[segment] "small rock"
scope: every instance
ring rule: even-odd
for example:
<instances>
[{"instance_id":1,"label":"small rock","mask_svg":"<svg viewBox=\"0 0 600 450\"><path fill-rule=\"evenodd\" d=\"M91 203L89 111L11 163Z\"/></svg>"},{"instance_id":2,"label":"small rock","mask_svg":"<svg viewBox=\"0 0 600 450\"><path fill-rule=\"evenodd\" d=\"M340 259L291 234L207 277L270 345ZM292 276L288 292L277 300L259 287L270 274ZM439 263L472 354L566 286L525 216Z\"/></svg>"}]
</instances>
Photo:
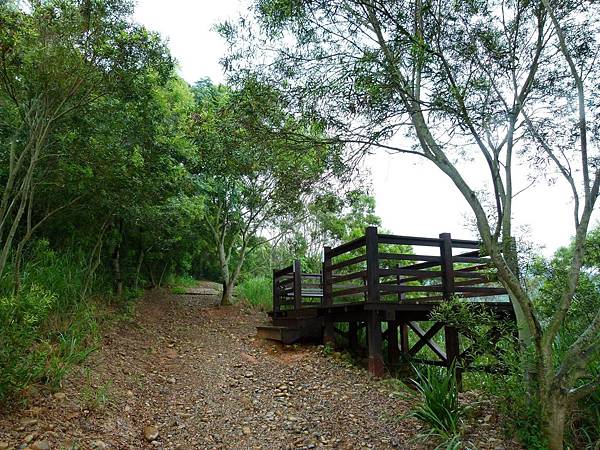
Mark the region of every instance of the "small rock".
<instances>
[{"instance_id":1,"label":"small rock","mask_svg":"<svg viewBox=\"0 0 600 450\"><path fill-rule=\"evenodd\" d=\"M242 428L242 431L244 435L250 435L252 432L251 428L246 426Z\"/></svg>"},{"instance_id":2,"label":"small rock","mask_svg":"<svg viewBox=\"0 0 600 450\"><path fill-rule=\"evenodd\" d=\"M100 440L96 440L92 442L91 443L92 448L96 449L97 450L106 450L110 447L107 444Z\"/></svg>"},{"instance_id":3,"label":"small rock","mask_svg":"<svg viewBox=\"0 0 600 450\"><path fill-rule=\"evenodd\" d=\"M173 377L172 377L167 380L167 381L172 384L175 384L176 383L176 379Z\"/></svg>"},{"instance_id":4,"label":"small rock","mask_svg":"<svg viewBox=\"0 0 600 450\"><path fill-rule=\"evenodd\" d=\"M150 442L153 441L157 439L159 435L159 431L157 427L153 426L146 426L143 431L145 439Z\"/></svg>"},{"instance_id":5,"label":"small rock","mask_svg":"<svg viewBox=\"0 0 600 450\"><path fill-rule=\"evenodd\" d=\"M62 401L66 399L66 394L62 392L56 392L58 393L54 393L53 396L56 400Z\"/></svg>"},{"instance_id":6,"label":"small rock","mask_svg":"<svg viewBox=\"0 0 600 450\"><path fill-rule=\"evenodd\" d=\"M27 428L35 426L38 422L38 420L36 419L29 419L22 421L22 425Z\"/></svg>"},{"instance_id":7,"label":"small rock","mask_svg":"<svg viewBox=\"0 0 600 450\"><path fill-rule=\"evenodd\" d=\"M28 444L34 440L35 436L34 434L30 434L26 436L23 441L25 443L23 444Z\"/></svg>"},{"instance_id":8,"label":"small rock","mask_svg":"<svg viewBox=\"0 0 600 450\"><path fill-rule=\"evenodd\" d=\"M9 444L7 442L1 441L0 442L0 450L5 450L9 448Z\"/></svg>"},{"instance_id":9,"label":"small rock","mask_svg":"<svg viewBox=\"0 0 600 450\"><path fill-rule=\"evenodd\" d=\"M33 443L31 447L32 449L33 450L50 450L50 446L48 442L48 441L43 440L41 441L37 441Z\"/></svg>"}]
</instances>

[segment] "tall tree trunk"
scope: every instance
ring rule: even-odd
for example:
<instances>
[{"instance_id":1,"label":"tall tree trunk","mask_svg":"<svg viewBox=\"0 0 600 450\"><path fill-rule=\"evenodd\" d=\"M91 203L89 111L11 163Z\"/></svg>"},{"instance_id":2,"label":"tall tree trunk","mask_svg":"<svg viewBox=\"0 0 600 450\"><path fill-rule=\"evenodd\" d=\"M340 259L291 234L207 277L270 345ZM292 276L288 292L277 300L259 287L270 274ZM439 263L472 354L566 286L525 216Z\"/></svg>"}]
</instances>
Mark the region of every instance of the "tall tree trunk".
<instances>
[{"instance_id":1,"label":"tall tree trunk","mask_svg":"<svg viewBox=\"0 0 600 450\"><path fill-rule=\"evenodd\" d=\"M542 413L544 424L544 433L548 442L550 450L563 450L564 435L568 408L568 401L562 393L553 390L546 395L542 400Z\"/></svg>"}]
</instances>

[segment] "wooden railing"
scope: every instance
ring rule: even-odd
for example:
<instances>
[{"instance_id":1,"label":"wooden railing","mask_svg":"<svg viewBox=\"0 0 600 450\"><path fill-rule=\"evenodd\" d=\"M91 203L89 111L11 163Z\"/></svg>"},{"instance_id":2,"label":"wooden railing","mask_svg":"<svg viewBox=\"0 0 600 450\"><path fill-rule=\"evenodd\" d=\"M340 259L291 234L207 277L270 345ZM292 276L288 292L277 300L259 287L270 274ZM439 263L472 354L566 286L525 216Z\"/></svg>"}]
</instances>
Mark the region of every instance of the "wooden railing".
<instances>
[{"instance_id":1,"label":"wooden railing","mask_svg":"<svg viewBox=\"0 0 600 450\"><path fill-rule=\"evenodd\" d=\"M274 311L285 309L297 309L307 306L315 306L315 299L320 299L320 305L325 307L343 303L365 302L370 303L392 302L401 303L428 303L448 300L455 295L483 302L493 297L495 301L505 300L497 297L506 295L506 291L498 283L489 257L482 254L479 241L452 239L449 233L440 234L438 238L429 238L378 234L376 227L368 227L364 236L334 248L325 247L322 274L302 274L299 260L287 268L273 272L273 287Z\"/></svg>"},{"instance_id":2,"label":"wooden railing","mask_svg":"<svg viewBox=\"0 0 600 450\"><path fill-rule=\"evenodd\" d=\"M299 260L295 260L292 265L280 270L273 270L273 311L277 311L293 309L297 309L308 306L321 303L321 299L323 295L323 285L322 274L302 273L301 264Z\"/></svg>"}]
</instances>

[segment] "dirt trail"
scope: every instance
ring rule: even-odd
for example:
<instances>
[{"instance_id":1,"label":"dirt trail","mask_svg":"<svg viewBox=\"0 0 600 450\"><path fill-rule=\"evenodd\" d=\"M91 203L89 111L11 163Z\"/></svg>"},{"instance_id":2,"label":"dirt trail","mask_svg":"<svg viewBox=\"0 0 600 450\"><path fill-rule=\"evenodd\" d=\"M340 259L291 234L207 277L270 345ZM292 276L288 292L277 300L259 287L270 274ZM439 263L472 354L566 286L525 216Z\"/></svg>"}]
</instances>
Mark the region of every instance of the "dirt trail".
<instances>
[{"instance_id":1,"label":"dirt trail","mask_svg":"<svg viewBox=\"0 0 600 450\"><path fill-rule=\"evenodd\" d=\"M102 348L81 368L70 374L59 394L39 393L32 397L28 407L0 418L0 440L10 448L55 449L271 449L324 448L354 449L363 448L421 448L413 439L420 428L416 421L399 418L408 411L409 401L394 394L387 383L371 379L364 370L344 364L334 357L326 357L315 347L283 347L255 339L255 326L266 322L266 315L243 307L215 308L216 298L207 294L206 285L191 295L174 295L153 291L140 304L134 321L116 326L104 336ZM485 443L478 448L514 448L512 443L503 442L496 431L490 433L495 421L491 416L478 420Z\"/></svg>"}]
</instances>

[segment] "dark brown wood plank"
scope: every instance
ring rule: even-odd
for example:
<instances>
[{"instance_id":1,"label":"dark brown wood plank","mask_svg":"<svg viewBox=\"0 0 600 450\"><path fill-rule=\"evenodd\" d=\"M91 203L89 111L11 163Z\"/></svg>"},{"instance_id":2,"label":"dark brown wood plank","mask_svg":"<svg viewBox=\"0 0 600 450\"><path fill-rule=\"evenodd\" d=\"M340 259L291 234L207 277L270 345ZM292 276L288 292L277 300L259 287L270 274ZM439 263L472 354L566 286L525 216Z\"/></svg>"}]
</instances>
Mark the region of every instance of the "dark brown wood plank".
<instances>
[{"instance_id":1,"label":"dark brown wood plank","mask_svg":"<svg viewBox=\"0 0 600 450\"><path fill-rule=\"evenodd\" d=\"M346 267L366 261L366 255L359 255L359 256L334 264L330 264L330 269L331 271L335 271Z\"/></svg>"},{"instance_id":2,"label":"dark brown wood plank","mask_svg":"<svg viewBox=\"0 0 600 450\"><path fill-rule=\"evenodd\" d=\"M447 360L446 355L436 343L430 340L444 327L444 323L438 322L434 323L426 333L419 325L414 322L410 322L409 325L420 338L409 351L411 356L415 355L426 345L430 347L438 357L445 361Z\"/></svg>"},{"instance_id":3,"label":"dark brown wood plank","mask_svg":"<svg viewBox=\"0 0 600 450\"><path fill-rule=\"evenodd\" d=\"M367 274L367 270L357 272L353 273L344 275L334 275L332 278L332 283L339 283L345 281L347 281L357 279L364 279Z\"/></svg>"},{"instance_id":4,"label":"dark brown wood plank","mask_svg":"<svg viewBox=\"0 0 600 450\"><path fill-rule=\"evenodd\" d=\"M406 286L400 285L402 286L388 285L380 285L380 290L384 292L394 293L403 292L443 292L443 285L419 286Z\"/></svg>"},{"instance_id":5,"label":"dark brown wood plank","mask_svg":"<svg viewBox=\"0 0 600 450\"><path fill-rule=\"evenodd\" d=\"M479 241L469 240L452 239L451 243L453 247L459 248L480 249L482 244Z\"/></svg>"},{"instance_id":6,"label":"dark brown wood plank","mask_svg":"<svg viewBox=\"0 0 600 450\"><path fill-rule=\"evenodd\" d=\"M409 245L420 246L432 246L434 247L439 245L439 239L433 238L418 237L406 236L393 235L385 234L379 234L379 241L383 244Z\"/></svg>"},{"instance_id":7,"label":"dark brown wood plank","mask_svg":"<svg viewBox=\"0 0 600 450\"><path fill-rule=\"evenodd\" d=\"M394 253L380 253L379 256L381 260L402 260L434 262L441 263L441 259L439 256L429 255L400 254ZM406 266L412 268L412 266Z\"/></svg>"},{"instance_id":8,"label":"dark brown wood plank","mask_svg":"<svg viewBox=\"0 0 600 450\"><path fill-rule=\"evenodd\" d=\"M491 259L484 257L472 257L456 256L452 258L453 262L466 263L489 263Z\"/></svg>"},{"instance_id":9,"label":"dark brown wood plank","mask_svg":"<svg viewBox=\"0 0 600 450\"><path fill-rule=\"evenodd\" d=\"M274 276L277 278L281 277L283 275L287 274L291 274L293 271L293 265L291 265L282 269L274 271Z\"/></svg>"},{"instance_id":10,"label":"dark brown wood plank","mask_svg":"<svg viewBox=\"0 0 600 450\"><path fill-rule=\"evenodd\" d=\"M367 286L361 286L353 288L338 290L333 290L332 293L332 297L337 297L361 294L367 291Z\"/></svg>"},{"instance_id":11,"label":"dark brown wood plank","mask_svg":"<svg viewBox=\"0 0 600 450\"><path fill-rule=\"evenodd\" d=\"M343 254L357 249L361 247L365 246L365 237L363 236L358 238L331 249L328 252L328 257L333 258Z\"/></svg>"}]
</instances>

